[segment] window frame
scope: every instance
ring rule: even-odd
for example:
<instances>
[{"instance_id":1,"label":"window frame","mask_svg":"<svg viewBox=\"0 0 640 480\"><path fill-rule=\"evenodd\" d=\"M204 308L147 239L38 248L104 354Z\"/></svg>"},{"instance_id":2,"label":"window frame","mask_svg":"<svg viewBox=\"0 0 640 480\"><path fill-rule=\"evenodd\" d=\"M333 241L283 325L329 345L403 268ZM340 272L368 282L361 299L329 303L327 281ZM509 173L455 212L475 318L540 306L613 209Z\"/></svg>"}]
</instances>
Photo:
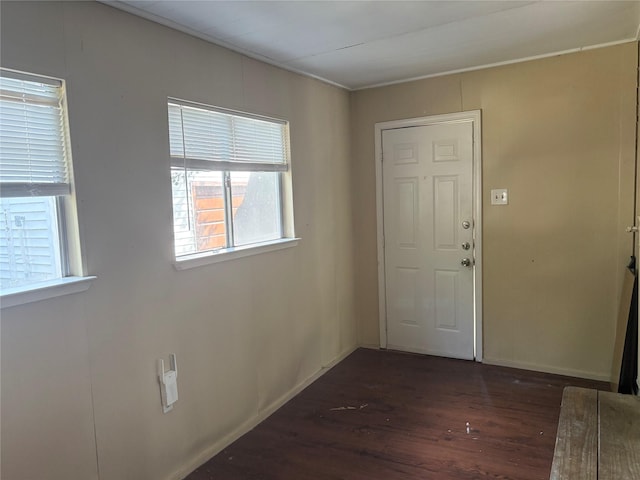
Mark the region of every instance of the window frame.
<instances>
[{"instance_id":1,"label":"window frame","mask_svg":"<svg viewBox=\"0 0 640 480\"><path fill-rule=\"evenodd\" d=\"M230 160L226 161L198 159L187 157L183 117L180 118L182 130L180 139L182 156L172 155L171 133L169 135L169 155L170 171L184 170L185 176L189 172L220 172L224 203L225 246L178 255L176 241L174 192L172 183L172 223L174 268L182 270L263 253L280 250L296 246L299 240L294 232L289 121L281 119L184 100L173 97L167 97L168 118L171 118L171 106L193 108L238 117L259 120L281 125L284 129L285 141L284 147L285 151L283 163L277 165L273 162L246 162ZM234 230L232 173L237 171L277 173L277 204L279 237L264 241L238 245ZM167 132L171 130L170 119Z\"/></svg>"},{"instance_id":2,"label":"window frame","mask_svg":"<svg viewBox=\"0 0 640 480\"><path fill-rule=\"evenodd\" d=\"M75 194L73 184L73 166L71 148L66 83L64 79L0 67L0 76L13 79L46 84L59 89L60 116L64 166L66 170L66 182L67 188L65 192L52 191L49 184L32 183L32 189L36 192L29 196L36 197L51 198L56 212L52 217L56 221L55 237L50 239L57 250L55 256L59 258L59 265L60 277L34 282L24 285L0 289L0 309L6 308L79 292L87 290L96 276L83 275L83 264L80 249L79 231L77 225ZM30 195L19 195L14 192L25 189L20 185L14 186L10 183L5 183L3 189L8 188L11 193L0 197L27 197ZM43 195L40 189L45 190Z\"/></svg>"}]
</instances>

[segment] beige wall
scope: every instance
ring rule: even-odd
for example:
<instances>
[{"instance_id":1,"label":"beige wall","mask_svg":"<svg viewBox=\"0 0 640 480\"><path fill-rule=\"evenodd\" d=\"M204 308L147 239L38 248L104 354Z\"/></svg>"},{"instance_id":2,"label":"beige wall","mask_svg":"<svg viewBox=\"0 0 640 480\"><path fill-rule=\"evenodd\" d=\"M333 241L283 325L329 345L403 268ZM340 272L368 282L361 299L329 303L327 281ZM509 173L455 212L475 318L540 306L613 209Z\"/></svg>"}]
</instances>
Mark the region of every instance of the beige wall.
<instances>
[{"instance_id":1,"label":"beige wall","mask_svg":"<svg viewBox=\"0 0 640 480\"><path fill-rule=\"evenodd\" d=\"M87 292L2 310L1 327L2 480L89 480L135 480L175 479L197 464L323 368L356 346L354 306L349 151L349 107L348 92L278 69L97 3L62 3L1 2L1 66L66 79L81 236L88 273L98 278ZM172 266L172 235L166 99L167 95L290 120L296 233L301 239L298 247L178 272ZM178 354L180 399L171 414L162 414L155 362L171 352Z\"/></svg>"},{"instance_id":2,"label":"beige wall","mask_svg":"<svg viewBox=\"0 0 640 480\"><path fill-rule=\"evenodd\" d=\"M67 79L79 218L87 273L99 276L88 292L2 310L1 327L2 478L6 480L65 479L137 480L178 478L318 372L356 345L356 312L359 343L377 346L378 332L373 124L382 121L472 109L483 109L485 356L491 362L598 377L608 375L621 270L631 250L630 238L620 233L632 219L636 45L632 44L353 93L343 91L275 68L96 3L1 2L1 66ZM170 184L165 99L170 96L284 118L291 122L296 230L302 240L296 248L180 272L172 268ZM173 352L178 354L180 399L173 413L162 415L156 376L156 360ZM509 207L488 207L488 190L509 187Z\"/></svg>"},{"instance_id":3,"label":"beige wall","mask_svg":"<svg viewBox=\"0 0 640 480\"><path fill-rule=\"evenodd\" d=\"M609 379L617 305L623 270L632 251L631 235L624 233L624 227L633 223L633 192L635 125L636 43L623 45L482 70L355 92L351 96L354 221L359 240L356 255L356 290L359 343L379 346L377 286L374 145L374 126L376 122L476 109L482 109L484 289L484 353L486 362L589 377ZM489 193L494 188L509 188L509 206L490 206Z\"/></svg>"}]
</instances>

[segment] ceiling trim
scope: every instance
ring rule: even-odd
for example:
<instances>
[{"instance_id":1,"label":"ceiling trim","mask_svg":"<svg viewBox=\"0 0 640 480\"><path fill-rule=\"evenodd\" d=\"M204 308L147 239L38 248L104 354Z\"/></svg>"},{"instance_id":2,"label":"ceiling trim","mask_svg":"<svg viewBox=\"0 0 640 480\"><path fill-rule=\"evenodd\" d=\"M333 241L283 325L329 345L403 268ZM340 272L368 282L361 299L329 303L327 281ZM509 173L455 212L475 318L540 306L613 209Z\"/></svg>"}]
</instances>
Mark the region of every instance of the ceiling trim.
<instances>
[{"instance_id":1,"label":"ceiling trim","mask_svg":"<svg viewBox=\"0 0 640 480\"><path fill-rule=\"evenodd\" d=\"M467 72L508 65L546 58L574 53L608 47L627 43L636 42L635 37L617 41L581 47L534 56L525 57L506 61L480 65L472 67L415 77L401 80L386 82L360 87L349 89L351 91L356 91L393 85L415 81L431 78Z\"/></svg>"},{"instance_id":2,"label":"ceiling trim","mask_svg":"<svg viewBox=\"0 0 640 480\"><path fill-rule=\"evenodd\" d=\"M119 10L123 11L192 36L251 58L288 71L310 78L320 81L345 90L351 91L353 89L325 78L296 69L278 62L270 58L242 48L230 43L226 42L220 40L189 28L181 24L165 18L134 7L118 0L98 0L98 2Z\"/></svg>"}]
</instances>

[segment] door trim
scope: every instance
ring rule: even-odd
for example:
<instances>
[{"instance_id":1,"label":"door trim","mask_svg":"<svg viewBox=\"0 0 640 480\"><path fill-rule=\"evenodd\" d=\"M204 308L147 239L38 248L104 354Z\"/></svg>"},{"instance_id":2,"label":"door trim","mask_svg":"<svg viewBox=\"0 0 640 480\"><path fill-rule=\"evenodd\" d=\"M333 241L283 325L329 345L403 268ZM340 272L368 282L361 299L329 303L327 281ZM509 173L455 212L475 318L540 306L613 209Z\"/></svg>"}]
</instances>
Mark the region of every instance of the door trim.
<instances>
[{"instance_id":1,"label":"door trim","mask_svg":"<svg viewBox=\"0 0 640 480\"><path fill-rule=\"evenodd\" d=\"M481 110L468 111L375 123L375 130L376 205L377 229L378 283L380 347L387 348L386 283L384 244L384 210L382 164L382 134L384 130L448 123L473 122L473 178L472 182L473 194L473 215L475 242L475 264L473 280L474 326L474 355L476 361L481 362L483 358L482 297L482 185Z\"/></svg>"}]
</instances>

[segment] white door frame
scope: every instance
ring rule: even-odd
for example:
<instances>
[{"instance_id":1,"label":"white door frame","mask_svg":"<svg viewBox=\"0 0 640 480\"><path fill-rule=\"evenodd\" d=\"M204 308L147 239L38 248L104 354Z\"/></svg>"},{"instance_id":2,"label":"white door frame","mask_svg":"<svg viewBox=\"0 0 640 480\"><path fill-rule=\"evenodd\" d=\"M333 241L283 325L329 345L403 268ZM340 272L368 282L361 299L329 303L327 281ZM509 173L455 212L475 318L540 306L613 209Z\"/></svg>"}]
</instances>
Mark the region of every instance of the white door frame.
<instances>
[{"instance_id":1,"label":"white door frame","mask_svg":"<svg viewBox=\"0 0 640 480\"><path fill-rule=\"evenodd\" d=\"M483 358L482 317L482 187L481 130L481 110L469 111L399 120L376 123L375 128L376 205L377 217L378 288L379 310L380 348L387 348L386 283L384 245L384 221L383 210L384 206L383 189L382 150L382 134L384 130L408 127L426 126L435 124L469 122L473 122L473 216L475 243L475 264L473 280L474 316L474 332L475 360L481 363Z\"/></svg>"}]
</instances>

